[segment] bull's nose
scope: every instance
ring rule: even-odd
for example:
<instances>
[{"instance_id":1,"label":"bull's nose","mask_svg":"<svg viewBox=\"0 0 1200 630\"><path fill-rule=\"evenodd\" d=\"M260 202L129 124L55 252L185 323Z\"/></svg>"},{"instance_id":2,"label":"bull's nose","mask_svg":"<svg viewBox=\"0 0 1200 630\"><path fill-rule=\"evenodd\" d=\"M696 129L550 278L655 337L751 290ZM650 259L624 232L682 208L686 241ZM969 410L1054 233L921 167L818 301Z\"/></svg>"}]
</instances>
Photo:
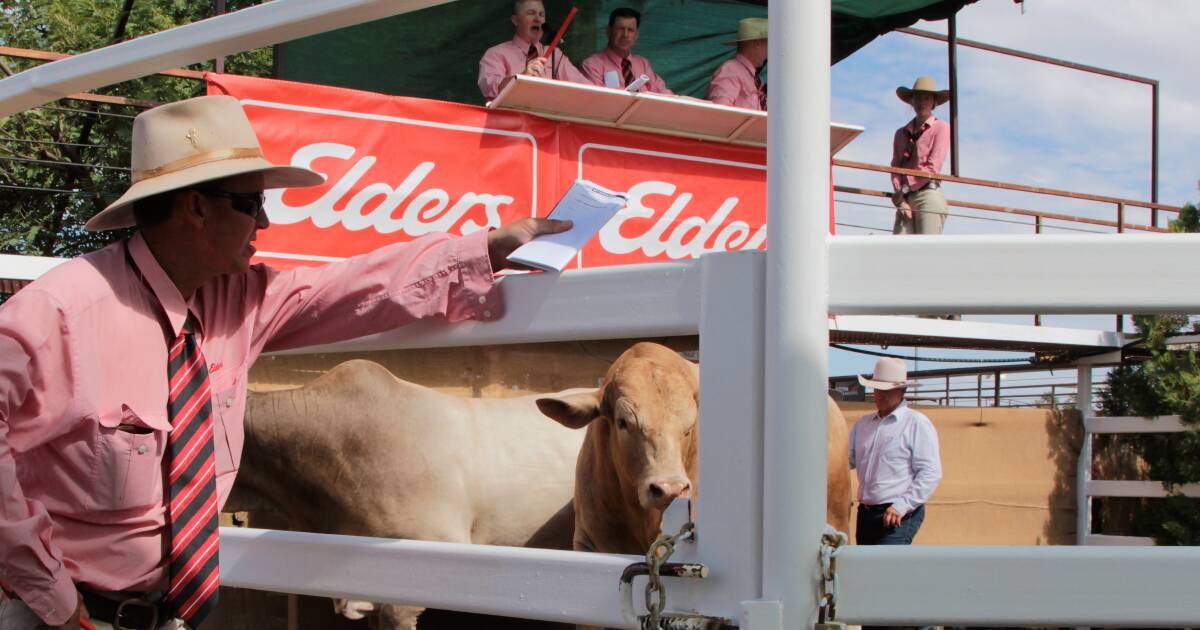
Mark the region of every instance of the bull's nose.
<instances>
[{"instance_id":1,"label":"bull's nose","mask_svg":"<svg viewBox=\"0 0 1200 630\"><path fill-rule=\"evenodd\" d=\"M664 509L673 500L682 496L686 496L690 490L690 482L686 480L659 480L650 482L648 495L651 501L657 508Z\"/></svg>"}]
</instances>

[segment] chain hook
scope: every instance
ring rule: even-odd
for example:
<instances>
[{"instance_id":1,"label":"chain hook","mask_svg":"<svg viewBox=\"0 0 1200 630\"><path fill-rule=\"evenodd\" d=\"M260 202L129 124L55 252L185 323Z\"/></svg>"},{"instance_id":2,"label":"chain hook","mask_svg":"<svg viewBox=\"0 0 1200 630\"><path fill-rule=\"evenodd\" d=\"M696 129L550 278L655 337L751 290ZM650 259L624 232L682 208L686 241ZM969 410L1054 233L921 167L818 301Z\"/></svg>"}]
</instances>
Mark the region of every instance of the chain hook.
<instances>
[{"instance_id":1,"label":"chain hook","mask_svg":"<svg viewBox=\"0 0 1200 630\"><path fill-rule=\"evenodd\" d=\"M662 630L661 623L662 613L666 606L666 586L662 583L660 572L662 567L669 559L674 552L676 541L689 539L694 532L695 526L693 522L687 521L676 534L672 535L662 533L650 547L646 555L646 563L648 567L648 580L645 591L645 603L649 614L645 618L642 626L644 630Z\"/></svg>"}]
</instances>

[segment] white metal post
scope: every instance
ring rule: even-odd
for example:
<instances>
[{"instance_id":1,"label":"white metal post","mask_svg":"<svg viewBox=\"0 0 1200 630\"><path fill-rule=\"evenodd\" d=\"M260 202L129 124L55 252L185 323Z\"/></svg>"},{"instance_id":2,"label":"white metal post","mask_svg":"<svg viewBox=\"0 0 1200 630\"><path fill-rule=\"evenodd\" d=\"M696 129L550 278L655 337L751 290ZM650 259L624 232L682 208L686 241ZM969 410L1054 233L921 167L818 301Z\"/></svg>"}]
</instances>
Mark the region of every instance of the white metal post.
<instances>
[{"instance_id":1,"label":"white metal post","mask_svg":"<svg viewBox=\"0 0 1200 630\"><path fill-rule=\"evenodd\" d=\"M804 628L815 620L817 600L818 550L825 519L827 443L828 251L830 80L830 0L807 0L803 2L776 2L769 4L770 66L768 169L768 241L766 279L763 599L782 602L784 628Z\"/></svg>"},{"instance_id":2,"label":"white metal post","mask_svg":"<svg viewBox=\"0 0 1200 630\"><path fill-rule=\"evenodd\" d=\"M1086 545L1088 537L1091 533L1091 497L1089 493L1089 487L1092 477L1092 447L1093 437L1088 428L1088 421L1092 416L1092 366L1089 362L1078 366L1076 403L1080 416L1082 439L1077 464L1076 490L1077 498L1077 524L1076 545Z\"/></svg>"},{"instance_id":3,"label":"white metal post","mask_svg":"<svg viewBox=\"0 0 1200 630\"><path fill-rule=\"evenodd\" d=\"M696 506L697 544L679 546L673 562L701 561L710 568L710 578L701 581L691 580L685 589L671 582L670 610L695 609L732 618L739 617L741 601L757 599L761 592L761 552L763 408L763 325L765 256L760 252L712 253L701 258L702 297L699 327L701 365L699 498Z\"/></svg>"}]
</instances>

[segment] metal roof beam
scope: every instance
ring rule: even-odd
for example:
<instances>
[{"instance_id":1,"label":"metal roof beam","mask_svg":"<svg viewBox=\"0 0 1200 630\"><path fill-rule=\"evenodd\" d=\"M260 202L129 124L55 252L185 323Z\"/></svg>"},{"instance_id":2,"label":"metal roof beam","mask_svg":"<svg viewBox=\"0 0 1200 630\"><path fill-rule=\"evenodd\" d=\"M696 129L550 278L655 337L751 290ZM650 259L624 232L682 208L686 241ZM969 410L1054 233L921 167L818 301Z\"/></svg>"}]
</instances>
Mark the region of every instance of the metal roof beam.
<instances>
[{"instance_id":1,"label":"metal roof beam","mask_svg":"<svg viewBox=\"0 0 1200 630\"><path fill-rule=\"evenodd\" d=\"M271 2L152 34L43 65L0 80L0 116L6 116L65 97L170 69L240 52L445 3L449 0L277 0Z\"/></svg>"}]
</instances>

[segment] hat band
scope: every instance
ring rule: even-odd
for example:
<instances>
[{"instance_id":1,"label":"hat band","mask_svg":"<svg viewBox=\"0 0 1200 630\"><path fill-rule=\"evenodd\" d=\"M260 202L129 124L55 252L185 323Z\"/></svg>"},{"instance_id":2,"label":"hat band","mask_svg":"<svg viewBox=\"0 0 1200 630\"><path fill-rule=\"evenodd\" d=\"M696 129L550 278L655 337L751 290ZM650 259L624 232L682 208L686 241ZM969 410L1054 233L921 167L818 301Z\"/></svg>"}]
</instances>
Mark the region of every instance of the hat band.
<instances>
[{"instance_id":1,"label":"hat band","mask_svg":"<svg viewBox=\"0 0 1200 630\"><path fill-rule=\"evenodd\" d=\"M260 149L255 147L236 148L217 150L190 156L155 168L132 172L131 182L135 183L147 179L165 175L203 164L230 159L261 158L265 159Z\"/></svg>"}]
</instances>

